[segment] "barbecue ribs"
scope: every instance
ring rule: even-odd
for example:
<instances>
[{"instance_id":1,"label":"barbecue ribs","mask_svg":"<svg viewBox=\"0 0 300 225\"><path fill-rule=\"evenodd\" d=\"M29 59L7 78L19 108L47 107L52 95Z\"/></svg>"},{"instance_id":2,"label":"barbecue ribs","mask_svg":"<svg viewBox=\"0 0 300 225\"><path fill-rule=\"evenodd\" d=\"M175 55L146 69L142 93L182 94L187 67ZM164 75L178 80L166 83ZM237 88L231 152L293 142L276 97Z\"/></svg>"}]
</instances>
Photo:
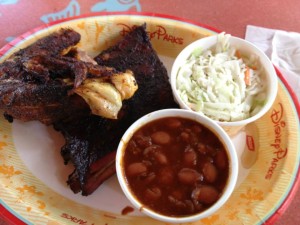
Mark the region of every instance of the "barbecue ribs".
<instances>
[{"instance_id":1,"label":"barbecue ribs","mask_svg":"<svg viewBox=\"0 0 300 225\"><path fill-rule=\"evenodd\" d=\"M82 195L88 195L92 193L107 179L115 173L115 153L120 139L128 127L135 121L142 116L153 111L165 108L173 108L178 106L173 99L166 69L158 57L149 40L145 24L133 28L121 41L101 53L94 60L87 57L74 47L80 40L80 35L71 29L63 29L40 40L28 47L14 54L0 65L0 108L4 110L6 118L11 121L15 118L25 121L38 120L47 125L52 124L57 131L62 133L65 139L65 144L60 151L65 162L74 165L74 170L67 181L74 193L81 192ZM121 88L120 95L124 98L121 108L115 116L118 119L110 119L91 114L95 109L89 107L85 89L90 85L90 81L104 81L114 84L117 90L119 84L113 82L115 76L127 74L128 70L132 71L138 87L136 92L136 87L128 88L135 93L132 98ZM135 85L130 77L129 82Z\"/></svg>"},{"instance_id":2,"label":"barbecue ribs","mask_svg":"<svg viewBox=\"0 0 300 225\"><path fill-rule=\"evenodd\" d=\"M123 106L119 114L119 119L114 121L94 116L88 116L74 121L60 122L55 124L56 129L62 132L66 140L66 144L62 149L62 154L66 163L70 161L74 165L75 169L73 173L69 176L68 183L73 191L76 193L81 191L82 195L89 195L103 182L115 173L115 153L118 144L122 136L128 127L135 121L142 116L153 111L165 108L173 108L178 107L173 99L166 69L160 60L152 46L145 29L145 25L141 25L133 28L122 40L95 57L96 62L100 65L105 66L112 67L120 71L124 71L128 69L132 70L135 76L139 88L132 98L123 102Z\"/></svg>"}]
</instances>

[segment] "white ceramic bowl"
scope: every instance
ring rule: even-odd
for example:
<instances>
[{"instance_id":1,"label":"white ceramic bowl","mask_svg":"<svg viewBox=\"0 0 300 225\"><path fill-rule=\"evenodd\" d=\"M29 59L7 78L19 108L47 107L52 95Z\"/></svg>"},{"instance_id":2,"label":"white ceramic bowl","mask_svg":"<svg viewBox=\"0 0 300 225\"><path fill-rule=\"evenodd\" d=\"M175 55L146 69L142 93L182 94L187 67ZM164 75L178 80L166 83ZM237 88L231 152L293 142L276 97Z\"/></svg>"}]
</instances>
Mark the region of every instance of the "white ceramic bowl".
<instances>
[{"instance_id":1,"label":"white ceramic bowl","mask_svg":"<svg viewBox=\"0 0 300 225\"><path fill-rule=\"evenodd\" d=\"M141 118L131 125L122 138L117 149L116 162L116 170L119 183L125 195L134 206L143 213L155 219L166 222L173 223L182 223L195 221L207 217L217 211L222 206L223 206L231 195L235 187L238 174L238 160L236 151L232 142L228 135L217 123L210 119L192 111L180 109L166 109L153 112ZM193 215L182 217L172 217L163 215L151 210L142 204L131 192L124 174L124 170L122 160L125 153L126 146L129 141L135 132L144 125L154 120L160 119L167 117L179 117L193 120L203 125L212 131L217 135L223 144L227 153L229 161L229 174L227 183L220 198L209 208L202 212Z\"/></svg>"},{"instance_id":2,"label":"white ceramic bowl","mask_svg":"<svg viewBox=\"0 0 300 225\"><path fill-rule=\"evenodd\" d=\"M265 71L265 81L267 85L266 94L266 101L263 107L254 115L246 119L240 121L228 122L221 122L217 121L226 131L230 136L234 135L242 128L248 124L255 121L267 113L270 109L276 99L278 87L278 80L276 72L273 65L267 56L259 49L251 43L243 39L236 37L231 36L229 40L230 46L237 48L241 54L246 55L256 55L261 65ZM180 68L195 49L201 48L204 50L209 49L216 45L217 41L217 35L214 35L200 39L190 44L184 48L176 58L173 64L170 77L170 81L174 97L176 101L177 101L181 108L191 110L185 102L184 103L178 94L176 85L176 81L178 72Z\"/></svg>"}]
</instances>

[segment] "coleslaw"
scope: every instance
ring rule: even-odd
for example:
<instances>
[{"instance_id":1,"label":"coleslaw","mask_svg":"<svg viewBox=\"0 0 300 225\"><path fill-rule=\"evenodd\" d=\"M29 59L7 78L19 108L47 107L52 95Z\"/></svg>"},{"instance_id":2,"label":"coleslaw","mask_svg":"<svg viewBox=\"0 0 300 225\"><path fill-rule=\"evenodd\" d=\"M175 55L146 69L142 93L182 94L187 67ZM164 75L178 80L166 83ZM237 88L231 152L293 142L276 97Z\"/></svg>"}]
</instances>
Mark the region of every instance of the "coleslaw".
<instances>
[{"instance_id":1,"label":"coleslaw","mask_svg":"<svg viewBox=\"0 0 300 225\"><path fill-rule=\"evenodd\" d=\"M245 56L237 49L230 45L229 40L230 34L220 33L217 37L217 44L212 49L203 50L200 48L194 50L190 56L180 68L177 75L176 85L180 98L193 110L197 112L202 113L212 119L219 121L239 121L250 117L255 114L261 109L265 102L266 94L265 89L266 89L264 71L256 55Z\"/></svg>"}]
</instances>

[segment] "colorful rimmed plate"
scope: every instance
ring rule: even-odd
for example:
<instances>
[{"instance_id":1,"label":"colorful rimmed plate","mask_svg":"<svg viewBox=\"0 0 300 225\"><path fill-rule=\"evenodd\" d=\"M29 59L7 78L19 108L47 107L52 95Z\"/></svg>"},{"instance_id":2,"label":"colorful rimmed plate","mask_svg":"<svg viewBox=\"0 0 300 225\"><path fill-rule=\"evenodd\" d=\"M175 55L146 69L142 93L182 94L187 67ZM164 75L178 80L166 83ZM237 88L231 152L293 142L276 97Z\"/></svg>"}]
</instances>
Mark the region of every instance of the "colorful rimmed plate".
<instances>
[{"instance_id":1,"label":"colorful rimmed plate","mask_svg":"<svg viewBox=\"0 0 300 225\"><path fill-rule=\"evenodd\" d=\"M91 195L87 197L73 194L66 184L67 175L72 171L72 166L64 166L60 153L60 148L63 144L63 138L50 127L46 127L38 122L23 123L15 120L12 125L1 117L0 122L0 201L2 214L12 221L29 224L84 224L88 225L97 224L143 225L164 224L144 216L137 210L129 213L123 213L132 206L122 193L115 176L109 179ZM239 181L234 193L225 206L213 215L193 224L260 224L266 222L271 224L286 207L294 193L298 184L299 173L298 173L300 149L299 126L299 106L288 85L277 70L279 78L279 91L275 102L272 108L263 118L248 126L232 139L240 156L240 168ZM76 18L40 27L21 36L1 49L1 62L14 52L29 45L38 39L62 27L69 27L74 29L82 35L80 46L93 56L114 43L130 30L133 25L139 25L146 22L148 31L153 45L169 71L175 57L183 47L195 40L216 33L215 29L189 21L185 21L172 17L146 13L142 14L110 14Z\"/></svg>"}]
</instances>

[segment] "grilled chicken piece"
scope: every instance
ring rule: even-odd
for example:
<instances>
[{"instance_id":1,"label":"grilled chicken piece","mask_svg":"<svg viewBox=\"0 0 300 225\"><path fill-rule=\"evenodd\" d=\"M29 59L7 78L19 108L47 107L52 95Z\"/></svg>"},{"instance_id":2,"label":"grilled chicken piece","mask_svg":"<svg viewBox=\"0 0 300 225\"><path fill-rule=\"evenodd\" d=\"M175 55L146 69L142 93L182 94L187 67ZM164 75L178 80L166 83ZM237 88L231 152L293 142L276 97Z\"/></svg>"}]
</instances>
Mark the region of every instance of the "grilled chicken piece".
<instances>
[{"instance_id":1,"label":"grilled chicken piece","mask_svg":"<svg viewBox=\"0 0 300 225\"><path fill-rule=\"evenodd\" d=\"M122 105L123 95L124 90L130 91L127 96L131 97L137 88L133 74L131 72L121 73L112 68L97 65L95 61L74 47L80 40L80 35L75 31L68 29L63 29L58 32L43 38L28 47L17 52L0 65L0 108L4 110L5 117L10 121L14 118L24 121L38 120L47 125L62 120L89 114L91 108L93 113L110 118L115 118ZM120 98L111 98L110 105L110 110L104 110L103 105L108 101L104 101L103 96L109 98L111 94ZM119 77L132 82L121 85L118 83L114 84L115 77ZM82 98L73 93L78 93ZM97 96L93 95L98 92Z\"/></svg>"},{"instance_id":2,"label":"grilled chicken piece","mask_svg":"<svg viewBox=\"0 0 300 225\"><path fill-rule=\"evenodd\" d=\"M30 46L15 53L0 65L0 108L4 110L4 114L9 121L15 118L25 121L34 120L38 120L46 124L50 124L55 121L72 116L73 112L77 111L78 115L88 113L89 109L84 100L77 96L68 97L68 93L74 86L66 84L60 79L61 73L66 71L57 71L48 67L39 61L45 58L53 58L59 55L66 49L77 44L80 39L80 35L72 30L65 29L39 40Z\"/></svg>"},{"instance_id":3,"label":"grilled chicken piece","mask_svg":"<svg viewBox=\"0 0 300 225\"><path fill-rule=\"evenodd\" d=\"M168 79L167 71L157 55L151 44L145 29L145 25L136 27L119 42L115 45L104 51L94 59L102 66L112 67L124 72L128 69L133 71L138 85L138 89L131 99L123 101L123 105L118 115L119 120L110 120L94 116L87 116L83 117L78 120L68 121L62 121L55 124L55 128L62 132L67 142L62 149L61 153L66 163L72 163L75 167L74 172L68 177L68 184L75 193L81 192L82 195L89 195L95 191L104 181L115 173L114 155L121 137L129 126L135 121L142 116L153 111L165 108L178 108L177 104L174 102L170 85Z\"/></svg>"}]
</instances>

